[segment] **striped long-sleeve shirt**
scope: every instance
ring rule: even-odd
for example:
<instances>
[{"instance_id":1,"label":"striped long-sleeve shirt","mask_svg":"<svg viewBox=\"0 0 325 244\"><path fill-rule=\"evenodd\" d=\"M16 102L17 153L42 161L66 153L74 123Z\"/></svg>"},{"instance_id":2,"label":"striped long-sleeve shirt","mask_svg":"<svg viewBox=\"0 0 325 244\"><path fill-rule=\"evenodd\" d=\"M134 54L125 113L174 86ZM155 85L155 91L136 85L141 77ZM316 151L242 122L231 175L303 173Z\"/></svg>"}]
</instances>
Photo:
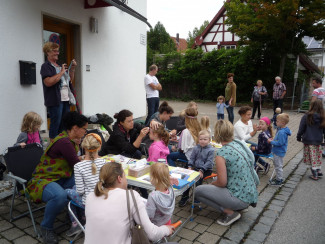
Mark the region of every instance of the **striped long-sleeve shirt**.
<instances>
[{"instance_id":1,"label":"striped long-sleeve shirt","mask_svg":"<svg viewBox=\"0 0 325 244\"><path fill-rule=\"evenodd\" d=\"M75 178L76 190L81 196L82 194L82 200L83 204L85 204L87 195L91 192L93 192L96 185L99 180L99 172L101 168L104 164L106 164L105 160L101 158L97 158L94 162L96 165L97 171L96 169L96 174L92 175L92 161L88 160L82 161L76 164L74 167Z\"/></svg>"}]
</instances>

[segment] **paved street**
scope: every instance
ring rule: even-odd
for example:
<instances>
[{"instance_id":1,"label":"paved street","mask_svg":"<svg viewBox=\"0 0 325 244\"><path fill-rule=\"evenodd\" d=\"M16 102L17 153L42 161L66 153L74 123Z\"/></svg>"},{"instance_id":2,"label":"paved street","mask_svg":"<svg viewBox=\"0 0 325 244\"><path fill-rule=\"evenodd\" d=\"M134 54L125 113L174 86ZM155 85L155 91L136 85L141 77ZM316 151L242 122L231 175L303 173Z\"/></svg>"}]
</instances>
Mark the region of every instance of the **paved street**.
<instances>
[{"instance_id":1,"label":"paved street","mask_svg":"<svg viewBox=\"0 0 325 244\"><path fill-rule=\"evenodd\" d=\"M273 169L271 169L268 175L261 175L261 183L258 189L260 193L258 204L256 208L249 208L248 212L243 214L241 220L229 227L225 227L218 225L216 221L219 215L214 209L202 205L202 210L195 208L194 220L186 225L173 240L183 244L188 243L256 243L263 243L275 222L300 181L306 170L305 165L299 164L302 158L302 143L297 142L295 137L302 115L294 112L288 112L290 116L289 128L293 131L293 136L289 137L289 145L288 152L285 158L284 177L288 180L281 190L267 185L268 179ZM0 201L0 244L5 243L38 243L39 241L34 235L30 219L26 217L11 223L8 220L8 215L10 203L10 199ZM199 108L200 116L209 115L211 122L210 126L212 130L216 120L217 120L215 103L199 103ZM173 218L173 222L186 217L189 213L190 205L181 209L176 206ZM69 238L65 236L65 231L70 227L67 223L57 230L61 239L60 243L69 243ZM181 102L169 102L175 111L175 115L178 115L182 109L186 107L187 103ZM26 204L21 200L17 200L15 213L18 213L26 209ZM57 220L56 225L64 224L66 220L66 213L62 213ZM38 224L42 219L42 212L38 212L35 217ZM267 110L261 115L271 117L273 111ZM235 109L235 121L239 120L238 108ZM81 238L76 243L83 243L83 238ZM316 195L315 198L322 198L322 195ZM253 122L257 123L259 121L255 120ZM253 140L257 141L257 136Z\"/></svg>"},{"instance_id":2,"label":"paved street","mask_svg":"<svg viewBox=\"0 0 325 244\"><path fill-rule=\"evenodd\" d=\"M276 222L265 243L266 244L288 243L303 244L307 243L312 244L318 244L325 243L325 238L324 234L325 226L324 198L325 194L325 179L321 179L316 182L309 179L310 171L308 170L306 174L291 197L279 219Z\"/></svg>"}]
</instances>

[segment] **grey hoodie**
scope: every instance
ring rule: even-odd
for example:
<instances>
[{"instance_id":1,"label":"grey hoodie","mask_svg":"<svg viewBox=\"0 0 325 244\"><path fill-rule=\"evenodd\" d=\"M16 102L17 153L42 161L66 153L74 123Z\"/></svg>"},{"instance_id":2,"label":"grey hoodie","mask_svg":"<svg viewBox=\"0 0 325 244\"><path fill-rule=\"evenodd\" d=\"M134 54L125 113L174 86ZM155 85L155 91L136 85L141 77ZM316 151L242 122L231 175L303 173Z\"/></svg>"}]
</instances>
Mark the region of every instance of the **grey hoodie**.
<instances>
[{"instance_id":1,"label":"grey hoodie","mask_svg":"<svg viewBox=\"0 0 325 244\"><path fill-rule=\"evenodd\" d=\"M169 192L168 194L155 190L150 193L147 201L146 208L149 218L154 225L160 226L165 225L171 218L173 214L175 206L175 197L174 192L172 187L169 187Z\"/></svg>"}]
</instances>

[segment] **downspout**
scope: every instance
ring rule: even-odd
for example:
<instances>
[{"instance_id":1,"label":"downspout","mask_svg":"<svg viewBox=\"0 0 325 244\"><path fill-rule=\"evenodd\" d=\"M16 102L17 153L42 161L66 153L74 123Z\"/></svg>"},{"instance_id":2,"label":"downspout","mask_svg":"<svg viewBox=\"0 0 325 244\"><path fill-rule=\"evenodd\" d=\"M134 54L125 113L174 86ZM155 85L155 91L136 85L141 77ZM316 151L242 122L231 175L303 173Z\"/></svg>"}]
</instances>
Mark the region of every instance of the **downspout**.
<instances>
[{"instance_id":1,"label":"downspout","mask_svg":"<svg viewBox=\"0 0 325 244\"><path fill-rule=\"evenodd\" d=\"M152 27L145 17L140 14L125 4L117 0L102 0L105 2L127 13L143 22L147 24L151 30Z\"/></svg>"}]
</instances>

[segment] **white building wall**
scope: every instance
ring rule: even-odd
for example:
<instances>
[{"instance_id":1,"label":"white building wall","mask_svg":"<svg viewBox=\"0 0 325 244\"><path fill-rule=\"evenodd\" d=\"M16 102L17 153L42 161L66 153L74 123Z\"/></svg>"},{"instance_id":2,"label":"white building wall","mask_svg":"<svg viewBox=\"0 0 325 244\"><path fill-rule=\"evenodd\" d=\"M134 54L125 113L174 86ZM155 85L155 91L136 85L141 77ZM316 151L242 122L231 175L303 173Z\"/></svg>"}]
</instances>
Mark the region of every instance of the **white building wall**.
<instances>
[{"instance_id":1,"label":"white building wall","mask_svg":"<svg viewBox=\"0 0 325 244\"><path fill-rule=\"evenodd\" d=\"M116 112L122 109L128 109L134 112L134 117L139 117L146 114L145 92L143 83L143 79L146 72L146 46L140 43L140 34L146 35L146 24L113 7L90 9L84 9L84 0L58 0L54 2L50 0L22 0L18 1L2 0L0 4L0 32L2 33L0 55L1 55L0 64L2 71L0 82L1 87L0 92L0 154L6 148L14 143L20 131L21 120L25 113L32 110L40 114L44 121L41 129L46 129L46 118L41 77L39 73L41 65L44 61L42 50L42 32L43 28L42 19L43 14L51 16L80 25L81 60L77 60L81 78L80 82L82 89L82 109L84 114L89 115L104 112L112 116ZM20 86L19 59L36 62L36 85ZM146 17L146 10L147 0L128 0L129 6ZM99 34L91 33L89 29L89 17L98 18ZM91 65L91 71L86 73L86 65Z\"/></svg>"}]
</instances>

